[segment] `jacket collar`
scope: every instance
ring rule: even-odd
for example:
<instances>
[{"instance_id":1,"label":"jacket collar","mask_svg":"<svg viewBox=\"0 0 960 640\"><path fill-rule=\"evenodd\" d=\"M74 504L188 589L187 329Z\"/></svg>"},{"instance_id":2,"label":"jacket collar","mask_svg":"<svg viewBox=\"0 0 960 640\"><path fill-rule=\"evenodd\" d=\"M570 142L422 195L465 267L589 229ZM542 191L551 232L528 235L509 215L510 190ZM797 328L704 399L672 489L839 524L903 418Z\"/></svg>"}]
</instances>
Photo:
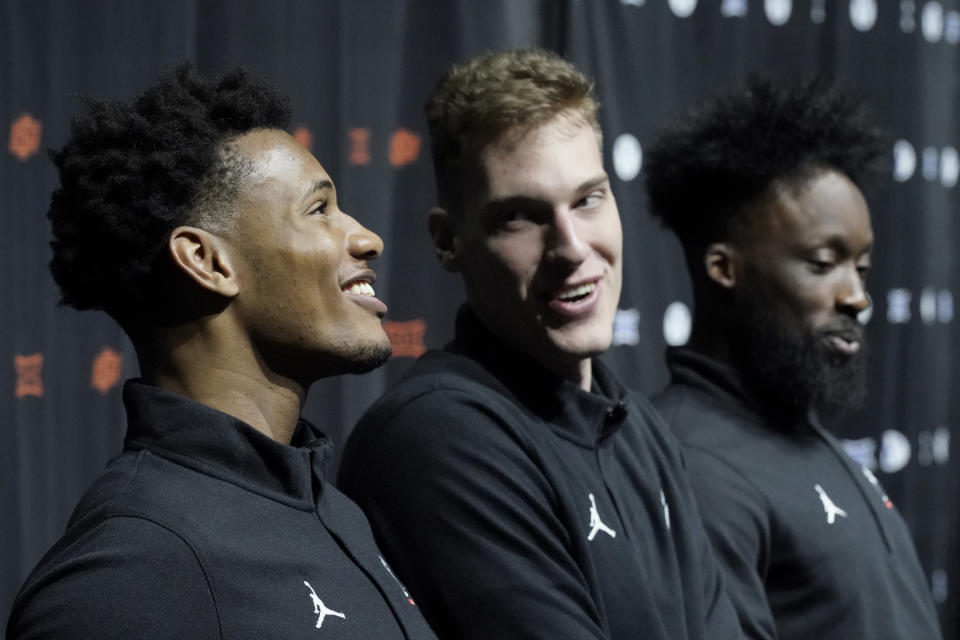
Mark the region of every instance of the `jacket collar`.
<instances>
[{"instance_id":1,"label":"jacket collar","mask_svg":"<svg viewBox=\"0 0 960 640\"><path fill-rule=\"evenodd\" d=\"M596 358L592 360L592 388L590 393L546 368L526 354L512 349L491 332L465 304L457 315L455 339L446 347L446 351L465 356L476 361L498 380L501 393L511 398L564 437L591 446L617 429L626 419L626 391L609 369Z\"/></svg>"},{"instance_id":2,"label":"jacket collar","mask_svg":"<svg viewBox=\"0 0 960 640\"><path fill-rule=\"evenodd\" d=\"M278 443L239 419L175 393L135 379L126 381L122 394L128 417L128 427L125 446L130 449L143 449L203 473L240 486L260 495L305 509L312 509L322 490L332 452L332 441L310 423L300 419L290 446Z\"/></svg>"},{"instance_id":3,"label":"jacket collar","mask_svg":"<svg viewBox=\"0 0 960 640\"><path fill-rule=\"evenodd\" d=\"M761 402L745 385L742 376L733 366L689 348L683 347L668 347L666 354L667 365L671 376L671 385L681 385L709 398L711 403L731 413L787 428L801 429L819 426L819 420L812 411L803 416L777 412Z\"/></svg>"}]
</instances>

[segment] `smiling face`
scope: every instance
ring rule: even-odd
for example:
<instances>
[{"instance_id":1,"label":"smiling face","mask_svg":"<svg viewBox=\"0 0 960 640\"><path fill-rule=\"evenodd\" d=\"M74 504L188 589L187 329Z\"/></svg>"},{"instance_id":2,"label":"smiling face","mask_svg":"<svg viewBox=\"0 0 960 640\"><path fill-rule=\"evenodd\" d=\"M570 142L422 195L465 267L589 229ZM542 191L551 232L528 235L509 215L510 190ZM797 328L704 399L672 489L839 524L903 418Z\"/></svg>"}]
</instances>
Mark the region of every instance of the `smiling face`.
<instances>
[{"instance_id":1,"label":"smiling face","mask_svg":"<svg viewBox=\"0 0 960 640\"><path fill-rule=\"evenodd\" d=\"M743 266L736 289L740 320L738 338L756 381L799 408L811 404L830 410L858 404L864 393L863 331L856 316L870 305L865 289L865 278L870 266L873 237L868 209L860 190L845 176L835 171L822 171L794 188L782 188L771 202L759 204L759 211L749 214L744 228L734 234L734 243Z\"/></svg>"},{"instance_id":2,"label":"smiling face","mask_svg":"<svg viewBox=\"0 0 960 640\"><path fill-rule=\"evenodd\" d=\"M462 273L469 302L484 324L509 345L532 356L546 367L580 384L589 379L589 358L607 349L611 342L613 320L621 290L622 235L618 210L603 166L595 129L570 114L561 114L548 123L524 135L503 137L483 150L480 160L488 188L468 201L454 223L455 268Z\"/></svg>"},{"instance_id":3,"label":"smiling face","mask_svg":"<svg viewBox=\"0 0 960 640\"><path fill-rule=\"evenodd\" d=\"M266 129L249 132L235 139L231 144L251 162L253 174L246 180L237 201L236 229L227 235L241 288L230 307L256 354L270 371L296 380L306 385L321 377L368 370L384 362L390 353L390 343L380 323L387 309L374 295L372 285L376 276L367 264L382 253L382 240L339 209L333 182L318 161L288 134L280 130Z\"/></svg>"}]
</instances>

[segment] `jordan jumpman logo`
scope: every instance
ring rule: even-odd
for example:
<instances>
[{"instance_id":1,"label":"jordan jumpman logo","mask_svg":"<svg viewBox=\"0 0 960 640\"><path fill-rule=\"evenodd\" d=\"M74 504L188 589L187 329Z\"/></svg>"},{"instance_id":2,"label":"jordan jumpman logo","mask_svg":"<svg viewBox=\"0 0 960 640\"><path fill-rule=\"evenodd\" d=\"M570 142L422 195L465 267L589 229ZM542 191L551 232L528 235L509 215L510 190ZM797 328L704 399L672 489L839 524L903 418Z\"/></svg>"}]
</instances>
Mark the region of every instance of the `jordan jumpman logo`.
<instances>
[{"instance_id":1,"label":"jordan jumpman logo","mask_svg":"<svg viewBox=\"0 0 960 640\"><path fill-rule=\"evenodd\" d=\"M594 495L591 492L588 496L591 503L590 512L590 525L592 528L588 536L588 541L592 541L594 539L598 532L602 531L614 539L616 536L616 532L604 524L601 520L598 512Z\"/></svg>"},{"instance_id":2,"label":"jordan jumpman logo","mask_svg":"<svg viewBox=\"0 0 960 640\"><path fill-rule=\"evenodd\" d=\"M818 493L827 517L828 524L832 524L835 522L838 515L842 517L847 517L847 512L835 505L820 485L816 484L814 488Z\"/></svg>"},{"instance_id":3,"label":"jordan jumpman logo","mask_svg":"<svg viewBox=\"0 0 960 640\"><path fill-rule=\"evenodd\" d=\"M346 614L334 611L325 606L308 581L304 581L304 583L311 591L310 597L314 606L314 614L320 614L315 627L319 629L322 625L325 618L328 615L345 619L345 615Z\"/></svg>"}]
</instances>

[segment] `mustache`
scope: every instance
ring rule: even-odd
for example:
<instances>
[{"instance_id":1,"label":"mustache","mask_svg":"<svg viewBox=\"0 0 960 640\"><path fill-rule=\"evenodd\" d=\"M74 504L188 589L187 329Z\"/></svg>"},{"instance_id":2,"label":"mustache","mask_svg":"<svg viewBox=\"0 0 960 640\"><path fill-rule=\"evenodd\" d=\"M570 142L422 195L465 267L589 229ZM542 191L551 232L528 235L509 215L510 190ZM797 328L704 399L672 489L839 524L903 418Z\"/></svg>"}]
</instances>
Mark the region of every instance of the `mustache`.
<instances>
[{"instance_id":1,"label":"mustache","mask_svg":"<svg viewBox=\"0 0 960 640\"><path fill-rule=\"evenodd\" d=\"M859 322L851 318L843 318L831 323L824 327L819 328L816 333L821 336L837 336L849 341L863 341L864 328Z\"/></svg>"}]
</instances>

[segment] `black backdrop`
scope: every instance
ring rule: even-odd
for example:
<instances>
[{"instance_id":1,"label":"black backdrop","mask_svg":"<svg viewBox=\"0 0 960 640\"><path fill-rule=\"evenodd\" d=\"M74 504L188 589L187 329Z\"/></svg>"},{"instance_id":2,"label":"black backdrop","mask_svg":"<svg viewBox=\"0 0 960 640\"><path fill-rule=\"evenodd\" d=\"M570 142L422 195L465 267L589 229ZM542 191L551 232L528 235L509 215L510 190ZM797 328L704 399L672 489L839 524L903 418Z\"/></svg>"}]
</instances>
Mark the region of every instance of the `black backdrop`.
<instances>
[{"instance_id":1,"label":"black backdrop","mask_svg":"<svg viewBox=\"0 0 960 640\"><path fill-rule=\"evenodd\" d=\"M960 638L958 519L960 469L951 456L951 436L960 421L960 360L953 294L960 294L958 187L957 83L960 25L957 0L316 0L312 2L199 0L4 0L0 17L0 124L4 145L0 154L0 361L0 547L0 610L4 621L15 590L28 571L62 530L73 504L110 457L119 450L124 428L119 382L137 372L131 347L117 327L104 315L57 308L57 293L46 271L48 230L44 212L56 176L43 150L63 144L78 91L125 97L147 85L164 66L189 58L204 72L242 64L269 77L294 99L294 130L334 177L344 208L384 237L387 249L378 265L378 293L391 307L388 325L396 355L384 368L365 376L322 381L314 387L304 413L341 442L356 418L425 348L440 346L451 336L451 316L462 297L456 281L435 266L424 224L434 191L420 107L426 94L447 65L486 49L535 44L559 50L595 78L603 104L604 154L625 223L625 286L609 361L631 385L650 392L664 385L663 347L684 341L689 325L689 287L677 243L648 219L640 175L643 147L669 113L755 70L794 76L815 71L866 94L895 137L889 183L870 198L878 244L869 288L875 304L867 330L872 347L870 404L864 411L835 426L854 456L875 469L912 528L948 638Z\"/></svg>"}]
</instances>

